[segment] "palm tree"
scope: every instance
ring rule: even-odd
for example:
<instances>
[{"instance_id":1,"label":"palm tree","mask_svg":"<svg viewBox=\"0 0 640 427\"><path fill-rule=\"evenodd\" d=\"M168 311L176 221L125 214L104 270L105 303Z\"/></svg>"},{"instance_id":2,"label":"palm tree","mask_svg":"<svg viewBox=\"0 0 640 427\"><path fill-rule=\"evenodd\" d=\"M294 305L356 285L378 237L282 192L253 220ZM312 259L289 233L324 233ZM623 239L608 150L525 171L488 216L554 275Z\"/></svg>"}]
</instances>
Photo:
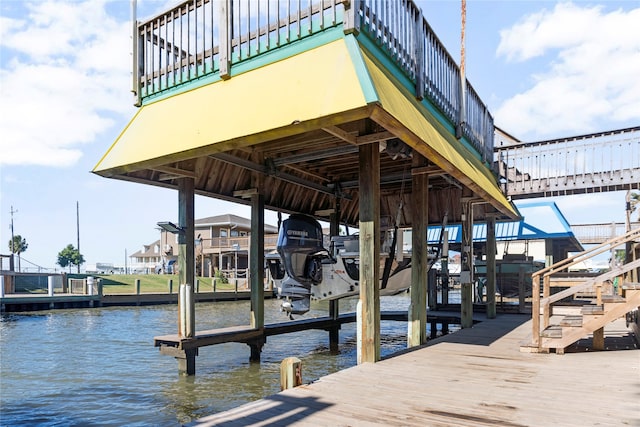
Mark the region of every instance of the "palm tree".
<instances>
[{"instance_id":1,"label":"palm tree","mask_svg":"<svg viewBox=\"0 0 640 427\"><path fill-rule=\"evenodd\" d=\"M16 235L8 242L8 246L12 254L18 254L18 271L22 270L21 269L20 264L20 254L26 251L28 247L26 240L20 235Z\"/></svg>"}]
</instances>

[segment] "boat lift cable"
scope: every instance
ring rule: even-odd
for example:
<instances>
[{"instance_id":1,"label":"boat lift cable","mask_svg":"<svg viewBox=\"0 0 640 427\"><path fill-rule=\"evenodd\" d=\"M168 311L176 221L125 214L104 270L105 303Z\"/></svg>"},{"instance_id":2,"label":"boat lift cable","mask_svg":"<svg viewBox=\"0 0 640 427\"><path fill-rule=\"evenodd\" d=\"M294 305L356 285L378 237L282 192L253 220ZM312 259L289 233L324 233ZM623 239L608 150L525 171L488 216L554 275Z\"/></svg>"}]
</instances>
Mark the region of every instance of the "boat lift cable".
<instances>
[{"instance_id":1,"label":"boat lift cable","mask_svg":"<svg viewBox=\"0 0 640 427\"><path fill-rule=\"evenodd\" d=\"M448 210L446 210L444 215L440 232L439 240L437 248L437 252L436 255L432 261L429 265L427 272L429 272L437 260L439 260L442 254L441 254L443 246L443 243L444 233L446 229L448 222Z\"/></svg>"},{"instance_id":2,"label":"boat lift cable","mask_svg":"<svg viewBox=\"0 0 640 427\"><path fill-rule=\"evenodd\" d=\"M391 267L395 257L397 241L397 236L404 204L405 175L407 166L405 165L403 172L402 179L400 195L400 199L394 225L394 230L391 244L388 257L385 261L381 285L381 290L386 288L391 271Z\"/></svg>"}]
</instances>

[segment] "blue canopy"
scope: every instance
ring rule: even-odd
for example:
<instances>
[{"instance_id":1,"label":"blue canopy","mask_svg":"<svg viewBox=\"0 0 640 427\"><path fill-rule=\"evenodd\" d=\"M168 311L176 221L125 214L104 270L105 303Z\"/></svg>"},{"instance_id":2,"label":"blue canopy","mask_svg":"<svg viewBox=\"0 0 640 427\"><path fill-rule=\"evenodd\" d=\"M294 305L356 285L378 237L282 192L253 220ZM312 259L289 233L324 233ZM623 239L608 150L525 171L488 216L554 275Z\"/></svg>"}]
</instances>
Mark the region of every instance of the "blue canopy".
<instances>
[{"instance_id":1,"label":"blue canopy","mask_svg":"<svg viewBox=\"0 0 640 427\"><path fill-rule=\"evenodd\" d=\"M495 235L497 241L514 240L567 239L573 240L579 246L569 224L554 202L544 201L540 202L525 202L515 203L523 219L519 221L496 223ZM462 233L461 223L447 225L445 229L448 231L448 243L461 243ZM486 242L487 228L486 223L475 223L473 227L473 242ZM427 233L428 244L434 245L440 243L441 226L429 226Z\"/></svg>"}]
</instances>

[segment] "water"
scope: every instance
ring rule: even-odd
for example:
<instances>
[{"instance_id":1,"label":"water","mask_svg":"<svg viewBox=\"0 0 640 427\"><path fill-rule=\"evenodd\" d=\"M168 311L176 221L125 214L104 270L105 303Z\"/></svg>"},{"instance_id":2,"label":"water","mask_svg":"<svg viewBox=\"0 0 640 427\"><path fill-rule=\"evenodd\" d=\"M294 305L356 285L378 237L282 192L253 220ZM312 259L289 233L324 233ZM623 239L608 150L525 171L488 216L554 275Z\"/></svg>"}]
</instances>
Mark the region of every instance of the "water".
<instances>
[{"instance_id":1,"label":"water","mask_svg":"<svg viewBox=\"0 0 640 427\"><path fill-rule=\"evenodd\" d=\"M307 382L356 364L356 324L344 324L340 333L340 355L331 355L328 348L328 332L313 331L270 337L263 349L261 363L249 363L250 348L244 344L232 343L201 348L196 361L196 376L187 377L178 375L176 359L161 354L153 345L153 336L176 333L177 307L173 305L146 307L119 307L65 310L1 315L0 323L0 425L5 426L112 426L170 426L179 425L216 412L223 411L278 392L280 387L280 363L285 357L296 356L303 362L303 381ZM249 323L249 301L196 304L196 323L198 331ZM406 322L381 322L381 353L383 357L406 348ZM408 295L381 298L381 310L405 310L409 305ZM288 320L278 311L279 301L268 299L265 303L265 322L270 323ZM341 312L354 310L356 299L340 301ZM304 317L327 315L327 305L316 307Z\"/></svg>"}]
</instances>

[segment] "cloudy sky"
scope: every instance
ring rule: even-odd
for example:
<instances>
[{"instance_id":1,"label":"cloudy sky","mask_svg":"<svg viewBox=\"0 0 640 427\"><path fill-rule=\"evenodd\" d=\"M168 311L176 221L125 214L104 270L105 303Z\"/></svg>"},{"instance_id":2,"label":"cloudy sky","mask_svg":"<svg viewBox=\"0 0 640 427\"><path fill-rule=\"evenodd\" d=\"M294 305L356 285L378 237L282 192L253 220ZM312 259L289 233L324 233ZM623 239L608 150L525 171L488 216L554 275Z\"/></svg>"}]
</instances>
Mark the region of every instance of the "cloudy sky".
<instances>
[{"instance_id":1,"label":"cloudy sky","mask_svg":"<svg viewBox=\"0 0 640 427\"><path fill-rule=\"evenodd\" d=\"M77 245L77 208L79 204L80 246L87 263L108 262L123 265L125 256L158 239L157 221L177 219L177 192L102 178L89 173L135 113L131 95L130 2L125 0L43 1L2 0L0 8L0 253L7 253L12 217L15 234L22 235L30 246L23 255L23 267L55 268L56 254L68 244ZM640 125L640 1L515 1L467 0L467 77L493 113L497 125L523 141L533 141ZM554 198L570 223L624 221L624 193ZM423 13L454 58L460 58L460 1L418 0ZM250 215L246 207L197 197L196 217L230 213ZM139 0L138 17L149 16L175 2ZM266 222L275 224L275 214L267 214Z\"/></svg>"}]
</instances>

